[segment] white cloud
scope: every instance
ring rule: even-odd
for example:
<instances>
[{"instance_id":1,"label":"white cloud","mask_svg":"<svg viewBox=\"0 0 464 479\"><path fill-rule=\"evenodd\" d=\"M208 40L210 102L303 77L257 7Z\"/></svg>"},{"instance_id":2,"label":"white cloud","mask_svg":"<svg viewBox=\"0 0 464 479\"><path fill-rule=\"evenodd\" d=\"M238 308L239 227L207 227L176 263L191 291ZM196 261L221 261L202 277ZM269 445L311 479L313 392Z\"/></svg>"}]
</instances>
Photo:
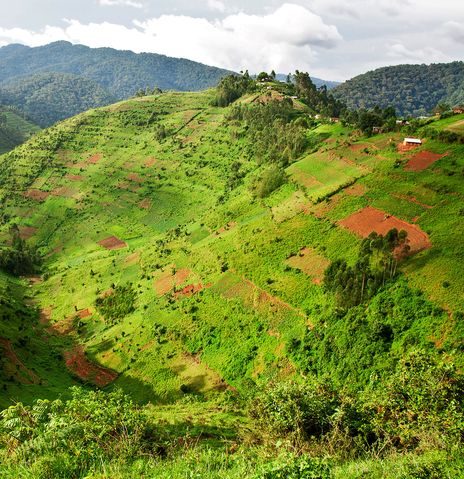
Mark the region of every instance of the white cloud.
<instances>
[{"instance_id":1,"label":"white cloud","mask_svg":"<svg viewBox=\"0 0 464 479\"><path fill-rule=\"evenodd\" d=\"M413 62L420 62L429 63L437 61L447 62L450 59L441 51L433 47L427 47L415 49L408 49L403 43L397 43L390 46L387 52L388 56L394 59L403 60L408 63Z\"/></svg>"},{"instance_id":2,"label":"white cloud","mask_svg":"<svg viewBox=\"0 0 464 479\"><path fill-rule=\"evenodd\" d=\"M224 2L220 0L208 0L207 2L208 6L211 10L218 11L222 13L226 12L227 8Z\"/></svg>"},{"instance_id":3,"label":"white cloud","mask_svg":"<svg viewBox=\"0 0 464 479\"><path fill-rule=\"evenodd\" d=\"M138 52L155 52L177 57L182 57L234 70L248 69L253 72L273 69L284 72L292 71L296 69L308 69L317 57L314 47L325 48L332 48L341 40L341 36L335 26L324 23L321 17L301 6L294 4L284 4L273 12L263 15L250 15L243 13L230 15L221 20L209 20L187 16L173 15L164 15L144 21L134 21L131 27L106 22L98 24L94 23L84 24L76 20L68 20L65 27L45 27L41 32L33 32L23 29L8 29L0 28L0 41L19 42L34 46L41 45L60 39L95 47L106 46Z\"/></svg>"},{"instance_id":4,"label":"white cloud","mask_svg":"<svg viewBox=\"0 0 464 479\"><path fill-rule=\"evenodd\" d=\"M143 8L143 4L134 0L99 0L99 4L102 6L127 6L135 8Z\"/></svg>"},{"instance_id":5,"label":"white cloud","mask_svg":"<svg viewBox=\"0 0 464 479\"><path fill-rule=\"evenodd\" d=\"M453 40L459 43L464 44L464 22L460 23L455 21L449 21L443 25L444 34L449 37Z\"/></svg>"}]
</instances>

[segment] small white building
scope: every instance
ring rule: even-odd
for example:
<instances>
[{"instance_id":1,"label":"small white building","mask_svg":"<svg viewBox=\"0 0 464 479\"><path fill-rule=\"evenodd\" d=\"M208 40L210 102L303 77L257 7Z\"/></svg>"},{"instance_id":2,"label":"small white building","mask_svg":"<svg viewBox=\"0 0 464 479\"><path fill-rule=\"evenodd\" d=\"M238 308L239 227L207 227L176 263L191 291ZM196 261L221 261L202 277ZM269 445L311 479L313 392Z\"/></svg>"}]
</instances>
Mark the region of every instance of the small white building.
<instances>
[{"instance_id":1,"label":"small white building","mask_svg":"<svg viewBox=\"0 0 464 479\"><path fill-rule=\"evenodd\" d=\"M403 145L406 146L418 146L422 145L422 141L421 139L413 138L405 138L403 142Z\"/></svg>"}]
</instances>

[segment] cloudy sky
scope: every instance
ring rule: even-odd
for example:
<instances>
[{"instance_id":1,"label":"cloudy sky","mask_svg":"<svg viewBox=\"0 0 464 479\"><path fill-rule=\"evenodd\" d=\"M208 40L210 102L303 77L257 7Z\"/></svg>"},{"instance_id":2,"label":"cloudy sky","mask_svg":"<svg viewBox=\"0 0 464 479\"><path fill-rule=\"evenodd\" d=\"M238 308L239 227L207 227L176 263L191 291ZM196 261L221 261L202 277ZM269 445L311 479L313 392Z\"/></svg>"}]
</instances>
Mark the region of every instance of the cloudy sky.
<instances>
[{"instance_id":1,"label":"cloudy sky","mask_svg":"<svg viewBox=\"0 0 464 479\"><path fill-rule=\"evenodd\" d=\"M343 80L377 67L394 64L446 62L454 60L464 60L464 0L185 0L15 0L11 2L0 0L0 46L15 42L37 47L60 39L95 47L106 46L138 52L152 52L185 58L238 71L248 69L252 72L274 69L278 72L287 73L296 69L308 71L313 75L331 80Z\"/></svg>"}]
</instances>

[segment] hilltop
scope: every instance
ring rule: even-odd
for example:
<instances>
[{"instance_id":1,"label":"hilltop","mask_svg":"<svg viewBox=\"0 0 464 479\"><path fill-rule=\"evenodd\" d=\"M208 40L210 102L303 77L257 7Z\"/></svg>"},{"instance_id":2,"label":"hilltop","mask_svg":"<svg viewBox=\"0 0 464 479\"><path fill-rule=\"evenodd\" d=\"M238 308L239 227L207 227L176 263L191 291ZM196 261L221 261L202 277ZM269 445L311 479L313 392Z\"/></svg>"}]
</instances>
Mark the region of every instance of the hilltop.
<instances>
[{"instance_id":1,"label":"hilltop","mask_svg":"<svg viewBox=\"0 0 464 479\"><path fill-rule=\"evenodd\" d=\"M21 434L22 446L6 440L19 464L27 464L27 476L67 474L79 478L104 468L113 477L183 477L194 472L203 477L303 477L359 477L360 469L372 477L427 477L430 471L456 478L462 470L462 334L464 305L461 260L464 254L462 213L464 153L461 115L368 137L350 127L314 116L314 107L333 112L339 105L306 84L302 76L297 96L291 86L275 83L260 85L246 78L224 80L219 88L195 93L172 92L132 99L84 113L45 130L0 159L0 182L2 261L4 271L0 277L0 329L2 406L42 398L70 400L70 384L84 384L84 390L67 403L39 403L29 416L14 408L2 433ZM421 136L424 144L415 150L401 147L405 134ZM118 422L124 416L135 442L127 444ZM56 427L61 421L89 434L81 435ZM9 458L5 466L12 477L21 468ZM15 429L25 418L35 418L33 427ZM84 392L96 387L104 388L97 396ZM442 131L453 131L456 136L439 139ZM113 392L120 387L133 403ZM105 450L101 438L113 445ZM79 451L79 462L69 451Z\"/></svg>"},{"instance_id":2,"label":"hilltop","mask_svg":"<svg viewBox=\"0 0 464 479\"><path fill-rule=\"evenodd\" d=\"M401 65L381 68L355 77L336 87L333 92L336 97L346 103L350 109L380 107L384 108L393 106L401 117L428 115L440 103L448 103L452 106L460 104L464 101L464 62L454 62L444 64L418 65Z\"/></svg>"}]
</instances>

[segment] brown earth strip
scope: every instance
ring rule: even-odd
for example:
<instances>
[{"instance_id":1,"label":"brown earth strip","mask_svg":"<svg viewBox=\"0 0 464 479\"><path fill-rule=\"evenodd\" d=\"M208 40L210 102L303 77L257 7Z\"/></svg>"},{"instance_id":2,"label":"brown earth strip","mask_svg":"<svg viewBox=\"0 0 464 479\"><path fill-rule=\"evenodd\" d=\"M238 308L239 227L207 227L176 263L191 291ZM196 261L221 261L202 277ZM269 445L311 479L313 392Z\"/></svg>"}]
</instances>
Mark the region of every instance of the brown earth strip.
<instances>
[{"instance_id":1,"label":"brown earth strip","mask_svg":"<svg viewBox=\"0 0 464 479\"><path fill-rule=\"evenodd\" d=\"M67 368L74 374L84 381L92 383L100 387L104 387L114 381L118 376L116 372L99 365L90 361L86 356L82 346L75 346L72 350L65 352L64 357Z\"/></svg>"},{"instance_id":2,"label":"brown earth strip","mask_svg":"<svg viewBox=\"0 0 464 479\"><path fill-rule=\"evenodd\" d=\"M127 243L114 236L112 236L98 242L99 245L109 250L116 250L128 247Z\"/></svg>"},{"instance_id":3,"label":"brown earth strip","mask_svg":"<svg viewBox=\"0 0 464 479\"><path fill-rule=\"evenodd\" d=\"M411 254L430 248L432 245L427 234L417 226L406 222L375 208L368 206L345 219L339 222L340 225L348 229L361 237L367 237L370 233L375 232L381 235L386 235L391 229L395 228L399 231L404 230L408 233L408 242Z\"/></svg>"},{"instance_id":4,"label":"brown earth strip","mask_svg":"<svg viewBox=\"0 0 464 479\"><path fill-rule=\"evenodd\" d=\"M437 161L442 158L448 155L448 153L442 154L435 153L428 151L424 150L416 154L409 160L404 169L407 171L419 172L424 170Z\"/></svg>"}]
</instances>

